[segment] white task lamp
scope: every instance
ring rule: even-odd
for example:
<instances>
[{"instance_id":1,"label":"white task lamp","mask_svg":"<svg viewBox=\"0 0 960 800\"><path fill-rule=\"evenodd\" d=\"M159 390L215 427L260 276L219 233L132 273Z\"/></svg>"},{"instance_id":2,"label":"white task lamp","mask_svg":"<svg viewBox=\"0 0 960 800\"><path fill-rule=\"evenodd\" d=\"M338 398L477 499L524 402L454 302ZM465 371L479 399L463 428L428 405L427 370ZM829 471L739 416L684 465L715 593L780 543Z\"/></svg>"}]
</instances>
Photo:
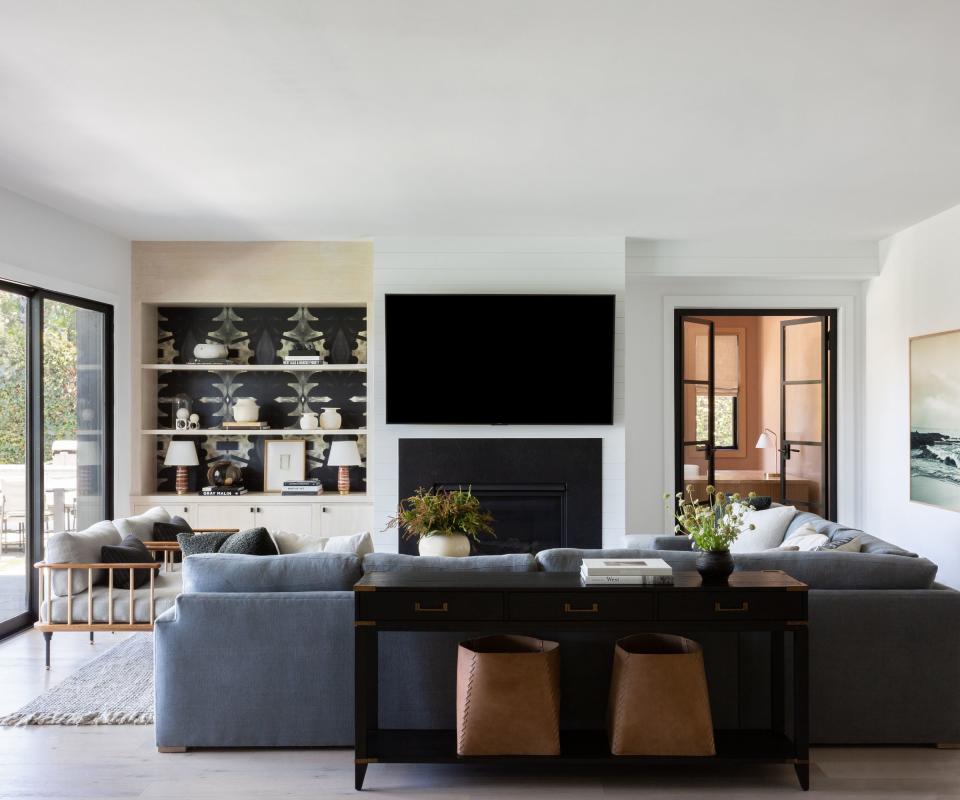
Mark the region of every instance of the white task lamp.
<instances>
[{"instance_id":1,"label":"white task lamp","mask_svg":"<svg viewBox=\"0 0 960 800\"><path fill-rule=\"evenodd\" d=\"M349 466L360 466L362 462L356 441L348 440L332 442L327 460L327 466L338 466L338 490L340 495L348 495L350 490Z\"/></svg>"},{"instance_id":2,"label":"white task lamp","mask_svg":"<svg viewBox=\"0 0 960 800\"><path fill-rule=\"evenodd\" d=\"M164 461L164 466L176 466L176 493L181 496L188 493L188 468L199 464L196 448L193 441L173 441L169 444Z\"/></svg>"},{"instance_id":3,"label":"white task lamp","mask_svg":"<svg viewBox=\"0 0 960 800\"><path fill-rule=\"evenodd\" d=\"M757 440L755 447L757 449L765 449L773 447L775 449L775 453L779 452L777 441L777 435L770 428L764 428ZM779 478L779 472L765 472L765 478ZM771 441L771 435L773 438Z\"/></svg>"}]
</instances>

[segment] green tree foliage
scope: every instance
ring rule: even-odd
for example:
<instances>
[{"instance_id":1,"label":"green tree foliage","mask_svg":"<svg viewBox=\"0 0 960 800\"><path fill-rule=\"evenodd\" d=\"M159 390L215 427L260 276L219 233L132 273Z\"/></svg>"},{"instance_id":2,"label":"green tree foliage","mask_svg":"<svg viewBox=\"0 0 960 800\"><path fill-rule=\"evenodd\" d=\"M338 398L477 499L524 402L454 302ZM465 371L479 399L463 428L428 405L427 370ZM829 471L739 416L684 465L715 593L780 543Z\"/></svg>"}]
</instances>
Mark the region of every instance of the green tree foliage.
<instances>
[{"instance_id":1,"label":"green tree foliage","mask_svg":"<svg viewBox=\"0 0 960 800\"><path fill-rule=\"evenodd\" d=\"M47 301L44 311L44 461L51 459L53 441L59 439L75 439L77 424L77 354L75 310L70 306ZM25 462L26 444L26 413L27 407L26 384L27 365L26 358L26 301L13 293L0 292L0 463L20 464Z\"/></svg>"},{"instance_id":2,"label":"green tree foliage","mask_svg":"<svg viewBox=\"0 0 960 800\"><path fill-rule=\"evenodd\" d=\"M734 415L735 404L733 396L717 395L715 399L715 447L736 447L738 443L734 441L734 432L735 428ZM703 395L697 397L696 414L697 440L706 440L708 436L709 404L707 396Z\"/></svg>"}]
</instances>

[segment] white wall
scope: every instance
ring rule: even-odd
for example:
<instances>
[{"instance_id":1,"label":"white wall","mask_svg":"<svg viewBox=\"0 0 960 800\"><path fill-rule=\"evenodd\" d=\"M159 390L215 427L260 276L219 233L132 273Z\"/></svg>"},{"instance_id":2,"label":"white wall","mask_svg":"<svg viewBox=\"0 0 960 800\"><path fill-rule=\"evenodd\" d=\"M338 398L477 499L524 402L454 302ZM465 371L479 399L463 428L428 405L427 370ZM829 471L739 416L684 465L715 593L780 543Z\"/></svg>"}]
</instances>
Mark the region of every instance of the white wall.
<instances>
[{"instance_id":1,"label":"white wall","mask_svg":"<svg viewBox=\"0 0 960 800\"><path fill-rule=\"evenodd\" d=\"M880 248L881 275L870 283L866 296L866 342L864 507L866 528L872 533L930 558L939 565L938 581L960 588L960 513L914 503L909 500L909 337L960 328L960 205L882 241Z\"/></svg>"},{"instance_id":2,"label":"white wall","mask_svg":"<svg viewBox=\"0 0 960 800\"><path fill-rule=\"evenodd\" d=\"M673 398L673 310L682 307L733 308L839 308L838 406L838 519L854 526L860 519L859 483L862 368L862 301L864 279L877 274L876 242L701 242L628 240L626 247L626 449L626 531L630 534L663 533L673 528L662 494L672 489L674 457Z\"/></svg>"},{"instance_id":3,"label":"white wall","mask_svg":"<svg viewBox=\"0 0 960 800\"><path fill-rule=\"evenodd\" d=\"M83 297L113 305L115 310L115 509L118 514L127 511L130 473L129 449L124 446L129 428L130 408L130 376L127 366L130 362L130 243L100 229L0 188L0 278Z\"/></svg>"},{"instance_id":4,"label":"white wall","mask_svg":"<svg viewBox=\"0 0 960 800\"><path fill-rule=\"evenodd\" d=\"M397 531L380 532L398 500L398 442L399 438L452 437L494 438L517 437L598 437L603 439L603 539L606 546L619 546L624 532L624 434L623 411L624 325L623 313L624 245L623 238L490 238L375 239L374 248L374 318L372 322L375 366L373 384L375 441L374 474L376 548L395 551L397 544ZM445 292L546 293L584 292L617 294L614 426L459 426L385 425L383 302L385 293L441 293Z\"/></svg>"}]
</instances>

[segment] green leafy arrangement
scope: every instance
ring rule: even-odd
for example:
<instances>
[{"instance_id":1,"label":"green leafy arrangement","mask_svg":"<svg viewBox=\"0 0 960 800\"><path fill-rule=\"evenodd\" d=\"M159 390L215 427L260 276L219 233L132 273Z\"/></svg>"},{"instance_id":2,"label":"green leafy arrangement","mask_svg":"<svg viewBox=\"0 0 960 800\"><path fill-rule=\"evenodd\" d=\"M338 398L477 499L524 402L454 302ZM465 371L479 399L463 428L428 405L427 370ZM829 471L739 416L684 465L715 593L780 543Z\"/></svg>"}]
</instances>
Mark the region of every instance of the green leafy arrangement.
<instances>
[{"instance_id":1,"label":"green leafy arrangement","mask_svg":"<svg viewBox=\"0 0 960 800\"><path fill-rule=\"evenodd\" d=\"M418 538L441 535L463 534L476 540L482 535L494 535L492 524L494 520L491 514L480 509L480 502L469 490L437 491L420 488L414 495L401 502L395 515L388 522L386 529L398 527L403 528L403 539Z\"/></svg>"},{"instance_id":2,"label":"green leafy arrangement","mask_svg":"<svg viewBox=\"0 0 960 800\"><path fill-rule=\"evenodd\" d=\"M711 484L706 487L708 500L704 502L694 497L692 484L686 487L686 496L681 491L675 495L676 507L674 514L677 524L674 531L685 533L701 551L726 552L743 530L746 516L752 509L748 502L743 501L738 492L730 495L717 491ZM663 496L670 501L668 509L673 507L672 496L668 493ZM750 530L756 529L751 522L745 527ZM747 499L755 498L755 493L750 492Z\"/></svg>"}]
</instances>

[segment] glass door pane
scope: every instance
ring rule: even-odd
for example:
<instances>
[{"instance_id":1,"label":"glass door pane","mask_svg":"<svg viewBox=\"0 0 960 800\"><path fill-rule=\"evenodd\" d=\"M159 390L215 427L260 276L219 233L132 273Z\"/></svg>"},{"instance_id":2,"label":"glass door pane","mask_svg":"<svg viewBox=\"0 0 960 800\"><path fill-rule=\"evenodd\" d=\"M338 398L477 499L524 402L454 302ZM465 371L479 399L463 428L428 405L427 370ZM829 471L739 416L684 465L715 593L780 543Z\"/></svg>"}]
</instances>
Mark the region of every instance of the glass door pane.
<instances>
[{"instance_id":1,"label":"glass door pane","mask_svg":"<svg viewBox=\"0 0 960 800\"><path fill-rule=\"evenodd\" d=\"M44 533L67 530L81 530L108 516L105 489L105 436L107 403L105 373L105 318L103 313L56 300L45 299L43 307L43 449Z\"/></svg>"},{"instance_id":2,"label":"glass door pane","mask_svg":"<svg viewBox=\"0 0 960 800\"><path fill-rule=\"evenodd\" d=\"M28 611L28 582L29 527L27 494L27 376L28 298L16 293L0 290L0 624Z\"/></svg>"},{"instance_id":3,"label":"glass door pane","mask_svg":"<svg viewBox=\"0 0 960 800\"><path fill-rule=\"evenodd\" d=\"M827 317L811 317L781 322L781 485L782 503L827 516L825 455L827 368Z\"/></svg>"},{"instance_id":4,"label":"glass door pane","mask_svg":"<svg viewBox=\"0 0 960 800\"><path fill-rule=\"evenodd\" d=\"M714 354L714 322L686 316L682 319L679 364L680 373L678 405L680 445L677 452L679 462L677 471L678 481L677 491L683 491L686 486L692 486L695 498L707 500L706 486L715 480L713 453L715 429Z\"/></svg>"}]
</instances>

